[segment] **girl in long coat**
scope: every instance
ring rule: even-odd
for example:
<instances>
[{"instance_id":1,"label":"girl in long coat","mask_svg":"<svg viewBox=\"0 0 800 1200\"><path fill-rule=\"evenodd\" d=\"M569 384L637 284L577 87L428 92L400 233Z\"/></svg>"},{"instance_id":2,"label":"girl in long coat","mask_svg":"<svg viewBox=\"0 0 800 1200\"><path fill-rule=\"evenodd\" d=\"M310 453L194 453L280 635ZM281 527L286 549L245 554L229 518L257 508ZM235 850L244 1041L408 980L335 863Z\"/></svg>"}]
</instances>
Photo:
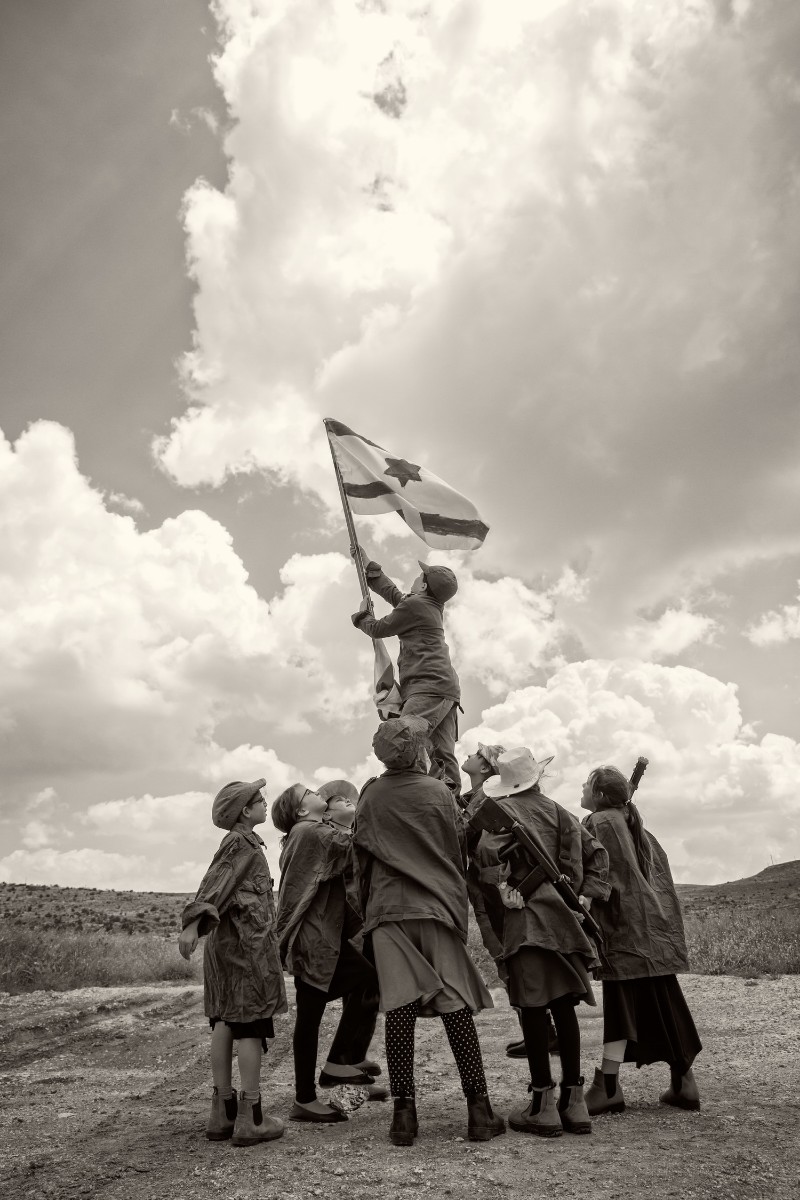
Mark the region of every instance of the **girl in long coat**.
<instances>
[{"instance_id":1,"label":"girl in long coat","mask_svg":"<svg viewBox=\"0 0 800 1200\"><path fill-rule=\"evenodd\" d=\"M661 1096L661 1102L686 1109L700 1109L700 1097L691 1066L702 1045L675 973L689 970L682 915L665 851L645 828L624 775L614 767L604 766L592 771L583 786L581 806L590 811L583 824L604 847L609 857L609 896L593 903L592 914L604 932L600 976L603 982L604 1028L603 1061L586 1096L590 1113L621 1112L625 1107L618 1074L622 1061L635 1061L637 1066L662 1061L670 1065L671 1085Z\"/></svg>"}]
</instances>

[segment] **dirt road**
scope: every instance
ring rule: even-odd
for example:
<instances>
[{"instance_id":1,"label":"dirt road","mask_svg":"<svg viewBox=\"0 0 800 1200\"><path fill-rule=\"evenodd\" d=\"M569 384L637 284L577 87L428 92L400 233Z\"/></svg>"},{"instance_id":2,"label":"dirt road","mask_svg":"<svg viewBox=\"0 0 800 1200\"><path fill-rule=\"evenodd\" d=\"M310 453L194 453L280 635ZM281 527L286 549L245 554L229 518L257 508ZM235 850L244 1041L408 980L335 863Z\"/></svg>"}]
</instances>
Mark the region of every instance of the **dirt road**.
<instances>
[{"instance_id":1,"label":"dirt road","mask_svg":"<svg viewBox=\"0 0 800 1200\"><path fill-rule=\"evenodd\" d=\"M282 1140L250 1149L206 1142L203 1131L210 1086L200 988L182 986L98 989L0 998L0 1189L15 1200L69 1200L90 1196L103 1200L250 1200L302 1200L423 1195L526 1200L540 1196L596 1200L679 1197L683 1200L779 1200L800 1195L800 976L750 982L741 979L689 976L684 986L706 1048L696 1064L704 1108L696 1115L663 1108L656 1099L665 1082L665 1068L622 1068L628 1111L621 1116L596 1119L592 1136L546 1141L511 1132L487 1145L465 1142L465 1111L440 1021L418 1024L418 1102L421 1136L410 1150L388 1144L389 1104L369 1103L343 1124L328 1128L289 1124ZM516 1034L516 1021L500 994L497 1008L478 1017L493 1104L501 1113L526 1101L526 1064L504 1058L504 1043ZM291 1101L290 1016L281 1018L264 1073L267 1110L286 1115ZM598 1060L602 1026L599 1010L580 1010L586 1076ZM383 1059L380 1032L372 1050ZM333 1022L326 1016L322 1047Z\"/></svg>"}]
</instances>

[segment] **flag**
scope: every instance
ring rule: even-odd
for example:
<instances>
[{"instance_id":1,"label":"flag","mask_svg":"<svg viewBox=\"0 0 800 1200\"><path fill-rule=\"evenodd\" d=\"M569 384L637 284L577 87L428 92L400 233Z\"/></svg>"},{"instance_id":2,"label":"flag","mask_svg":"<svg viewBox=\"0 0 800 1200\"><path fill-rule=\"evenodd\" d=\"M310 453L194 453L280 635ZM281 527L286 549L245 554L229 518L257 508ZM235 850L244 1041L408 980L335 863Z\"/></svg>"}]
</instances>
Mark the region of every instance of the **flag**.
<instances>
[{"instance_id":1,"label":"flag","mask_svg":"<svg viewBox=\"0 0 800 1200\"><path fill-rule=\"evenodd\" d=\"M399 688L395 680L393 664L383 641L373 638L373 646L375 655L373 699L382 721L397 716L401 713L402 703Z\"/></svg>"},{"instance_id":2,"label":"flag","mask_svg":"<svg viewBox=\"0 0 800 1200\"><path fill-rule=\"evenodd\" d=\"M352 511L360 515L374 515L395 511L427 545L437 548L474 550L483 545L488 529L473 504L462 495L420 464L390 454L385 449L333 419L327 418L325 424L332 452L341 476L344 491Z\"/></svg>"}]
</instances>

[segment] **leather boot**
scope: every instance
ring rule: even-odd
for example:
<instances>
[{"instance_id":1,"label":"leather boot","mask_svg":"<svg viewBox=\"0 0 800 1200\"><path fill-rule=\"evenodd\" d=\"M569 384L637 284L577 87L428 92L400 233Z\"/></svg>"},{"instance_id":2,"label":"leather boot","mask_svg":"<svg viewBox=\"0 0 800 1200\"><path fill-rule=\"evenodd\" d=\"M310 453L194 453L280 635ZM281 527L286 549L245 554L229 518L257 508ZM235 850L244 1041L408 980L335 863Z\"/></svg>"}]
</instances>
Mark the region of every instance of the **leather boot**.
<instances>
[{"instance_id":1,"label":"leather boot","mask_svg":"<svg viewBox=\"0 0 800 1200\"><path fill-rule=\"evenodd\" d=\"M659 1098L662 1103L692 1111L697 1111L701 1108L699 1090L692 1071L690 1067L682 1076L677 1070L671 1069L671 1085Z\"/></svg>"},{"instance_id":2,"label":"leather boot","mask_svg":"<svg viewBox=\"0 0 800 1200\"><path fill-rule=\"evenodd\" d=\"M472 1093L467 1095L468 1121L468 1140L473 1141L487 1141L506 1132L505 1122L502 1117L494 1114L488 1096Z\"/></svg>"},{"instance_id":3,"label":"leather boot","mask_svg":"<svg viewBox=\"0 0 800 1200\"><path fill-rule=\"evenodd\" d=\"M218 1141L227 1140L232 1137L237 1111L237 1099L235 1091L229 1099L224 1099L220 1096L218 1087L213 1087L211 1107L206 1130L206 1136L209 1140Z\"/></svg>"},{"instance_id":4,"label":"leather boot","mask_svg":"<svg viewBox=\"0 0 800 1200\"><path fill-rule=\"evenodd\" d=\"M395 1097L394 1104L394 1111L389 1133L390 1140L394 1145L405 1146L411 1146L418 1132L418 1123L414 1097Z\"/></svg>"},{"instance_id":5,"label":"leather boot","mask_svg":"<svg viewBox=\"0 0 800 1200\"><path fill-rule=\"evenodd\" d=\"M231 1144L238 1146L245 1146L279 1138L284 1132L284 1124L280 1119L263 1114L260 1094L256 1101L248 1100L243 1090L239 1095L238 1108Z\"/></svg>"},{"instance_id":6,"label":"leather boot","mask_svg":"<svg viewBox=\"0 0 800 1200\"><path fill-rule=\"evenodd\" d=\"M619 1080L619 1073L604 1075L600 1069L595 1068L593 1082L588 1089L585 1096L588 1111L591 1116L599 1115L605 1113L620 1113L624 1111L625 1105L624 1097Z\"/></svg>"},{"instance_id":7,"label":"leather boot","mask_svg":"<svg viewBox=\"0 0 800 1200\"><path fill-rule=\"evenodd\" d=\"M523 1110L509 1114L509 1126L516 1131L527 1132L545 1137L558 1137L562 1135L563 1130L555 1099L555 1086L552 1082L547 1087L541 1088L528 1087L532 1094L532 1100Z\"/></svg>"},{"instance_id":8,"label":"leather boot","mask_svg":"<svg viewBox=\"0 0 800 1200\"><path fill-rule=\"evenodd\" d=\"M566 1085L561 1082L558 1106L559 1116L564 1130L574 1134L590 1134L592 1130L590 1117L584 1096L583 1077L581 1077L576 1085Z\"/></svg>"}]
</instances>

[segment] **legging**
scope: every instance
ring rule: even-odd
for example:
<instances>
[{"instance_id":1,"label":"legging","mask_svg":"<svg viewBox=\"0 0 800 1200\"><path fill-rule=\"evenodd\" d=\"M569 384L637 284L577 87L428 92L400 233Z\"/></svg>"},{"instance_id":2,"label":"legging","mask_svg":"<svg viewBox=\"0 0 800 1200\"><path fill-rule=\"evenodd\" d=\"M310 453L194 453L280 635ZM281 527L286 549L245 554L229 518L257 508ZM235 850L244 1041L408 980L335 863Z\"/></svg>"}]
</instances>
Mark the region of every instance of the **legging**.
<instances>
[{"instance_id":1,"label":"legging","mask_svg":"<svg viewBox=\"0 0 800 1200\"><path fill-rule=\"evenodd\" d=\"M546 1087L552 1083L548 1047L548 1007L551 1012L557 1033L562 1070L562 1082L568 1086L576 1085L580 1077L580 1032L573 998L564 996L550 1002L548 1006L534 1007L522 1007L518 1012L525 1042L533 1086L539 1088Z\"/></svg>"},{"instance_id":2,"label":"legging","mask_svg":"<svg viewBox=\"0 0 800 1200\"><path fill-rule=\"evenodd\" d=\"M415 1097L414 1066L415 1027L421 1003L417 1000L404 1006L387 1011L385 1015L385 1033L387 1064L392 1097ZM459 1073L464 1095L485 1095L487 1090L480 1047L472 1014L467 1006L456 1011L440 1014Z\"/></svg>"}]
</instances>

